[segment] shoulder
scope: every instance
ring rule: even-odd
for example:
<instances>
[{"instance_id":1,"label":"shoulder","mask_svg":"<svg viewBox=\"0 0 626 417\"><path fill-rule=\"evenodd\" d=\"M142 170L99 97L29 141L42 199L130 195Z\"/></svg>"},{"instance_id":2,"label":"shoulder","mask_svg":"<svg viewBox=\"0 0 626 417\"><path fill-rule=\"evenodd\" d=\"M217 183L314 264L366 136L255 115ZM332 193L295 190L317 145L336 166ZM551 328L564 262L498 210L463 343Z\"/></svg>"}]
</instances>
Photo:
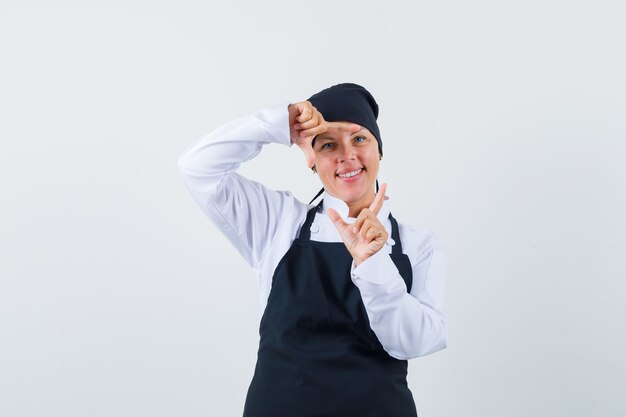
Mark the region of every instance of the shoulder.
<instances>
[{"instance_id":1,"label":"shoulder","mask_svg":"<svg viewBox=\"0 0 626 417\"><path fill-rule=\"evenodd\" d=\"M433 250L445 250L445 242L431 229L423 227L414 227L397 219L399 231L402 243L403 251L409 258L412 265L419 263L430 256Z\"/></svg>"},{"instance_id":2,"label":"shoulder","mask_svg":"<svg viewBox=\"0 0 626 417\"><path fill-rule=\"evenodd\" d=\"M316 207L316 204L307 204L299 199L290 191L279 191L289 202L290 209L282 220L282 235L291 241L297 238L310 210Z\"/></svg>"}]
</instances>

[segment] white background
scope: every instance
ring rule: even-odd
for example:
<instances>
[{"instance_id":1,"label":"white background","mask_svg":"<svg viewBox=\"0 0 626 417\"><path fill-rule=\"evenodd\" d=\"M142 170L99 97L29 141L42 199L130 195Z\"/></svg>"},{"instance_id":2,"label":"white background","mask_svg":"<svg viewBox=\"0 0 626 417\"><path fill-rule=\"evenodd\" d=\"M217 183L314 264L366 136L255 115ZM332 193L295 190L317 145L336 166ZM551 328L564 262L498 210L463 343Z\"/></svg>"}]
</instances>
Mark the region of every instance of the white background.
<instances>
[{"instance_id":1,"label":"white background","mask_svg":"<svg viewBox=\"0 0 626 417\"><path fill-rule=\"evenodd\" d=\"M207 1L0 1L0 416L5 417L240 416L258 349L257 298L253 272L191 200L175 163L184 149L224 122L285 100L299 101L332 84L355 81L370 90L380 105L379 123L385 151L380 179L388 183L396 217L416 227L428 227L446 242L448 257L446 300L450 337L447 350L410 361L409 382L421 417L626 416L625 308L626 288L626 113L625 8L620 1L290 1L211 2ZM242 173L308 202L321 186L298 149L269 144L257 158L241 168Z\"/></svg>"}]
</instances>

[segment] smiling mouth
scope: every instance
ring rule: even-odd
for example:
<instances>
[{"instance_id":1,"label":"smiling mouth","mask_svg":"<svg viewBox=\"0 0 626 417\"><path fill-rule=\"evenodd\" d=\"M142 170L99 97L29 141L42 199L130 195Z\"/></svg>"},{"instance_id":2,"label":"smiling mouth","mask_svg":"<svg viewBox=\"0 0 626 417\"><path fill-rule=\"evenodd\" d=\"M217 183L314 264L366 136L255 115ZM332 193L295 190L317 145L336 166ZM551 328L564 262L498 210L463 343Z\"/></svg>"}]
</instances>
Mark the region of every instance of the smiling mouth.
<instances>
[{"instance_id":1,"label":"smiling mouth","mask_svg":"<svg viewBox=\"0 0 626 417\"><path fill-rule=\"evenodd\" d=\"M360 168L358 169L350 172L339 174L337 174L337 177L344 178L351 178L361 173L366 168Z\"/></svg>"}]
</instances>

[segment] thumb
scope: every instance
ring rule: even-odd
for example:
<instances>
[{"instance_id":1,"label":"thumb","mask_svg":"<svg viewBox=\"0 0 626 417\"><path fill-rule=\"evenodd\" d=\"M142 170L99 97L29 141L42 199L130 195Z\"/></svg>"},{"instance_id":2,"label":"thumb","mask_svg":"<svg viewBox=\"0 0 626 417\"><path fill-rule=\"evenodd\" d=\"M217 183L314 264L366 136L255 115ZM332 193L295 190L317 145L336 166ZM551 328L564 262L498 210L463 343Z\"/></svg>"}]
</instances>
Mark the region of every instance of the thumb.
<instances>
[{"instance_id":1,"label":"thumb","mask_svg":"<svg viewBox=\"0 0 626 417\"><path fill-rule=\"evenodd\" d=\"M312 148L309 145L309 148L305 150L305 156L308 168L309 168L313 167L316 163L316 156Z\"/></svg>"},{"instance_id":2,"label":"thumb","mask_svg":"<svg viewBox=\"0 0 626 417\"><path fill-rule=\"evenodd\" d=\"M335 225L340 232L347 224L348 223L344 222L339 213L335 210L331 208L327 208L327 211L328 215Z\"/></svg>"}]
</instances>

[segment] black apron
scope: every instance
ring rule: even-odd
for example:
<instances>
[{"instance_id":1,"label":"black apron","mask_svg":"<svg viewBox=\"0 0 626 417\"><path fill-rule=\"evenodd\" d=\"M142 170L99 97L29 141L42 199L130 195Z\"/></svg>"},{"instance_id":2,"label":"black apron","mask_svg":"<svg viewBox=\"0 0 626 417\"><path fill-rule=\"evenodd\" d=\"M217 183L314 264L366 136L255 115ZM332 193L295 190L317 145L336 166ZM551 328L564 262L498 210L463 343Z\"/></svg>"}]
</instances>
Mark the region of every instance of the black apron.
<instances>
[{"instance_id":1,"label":"black apron","mask_svg":"<svg viewBox=\"0 0 626 417\"><path fill-rule=\"evenodd\" d=\"M352 257L343 242L322 242L310 240L310 228L316 213L322 206L322 201L310 210L298 236L275 269L267 304L260 323L260 341L255 371L247 395L243 413L245 417L417 417L416 406L406 381L408 361L394 358L385 351L372 329L358 288L351 280ZM412 271L409 259L402 251L397 222L389 213L392 229L392 238L395 242L390 255L410 291L412 283Z\"/></svg>"}]
</instances>

